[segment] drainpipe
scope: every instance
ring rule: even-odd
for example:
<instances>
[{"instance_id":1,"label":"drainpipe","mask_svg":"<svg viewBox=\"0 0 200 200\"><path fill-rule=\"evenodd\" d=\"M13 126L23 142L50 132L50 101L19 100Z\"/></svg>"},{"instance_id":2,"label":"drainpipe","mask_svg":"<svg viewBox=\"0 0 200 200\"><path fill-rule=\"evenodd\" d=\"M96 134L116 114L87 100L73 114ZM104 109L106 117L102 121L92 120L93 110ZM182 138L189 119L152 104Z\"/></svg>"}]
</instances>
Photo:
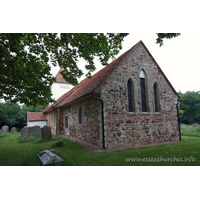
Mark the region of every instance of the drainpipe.
<instances>
[{"instance_id":1,"label":"drainpipe","mask_svg":"<svg viewBox=\"0 0 200 200\"><path fill-rule=\"evenodd\" d=\"M179 139L181 142L181 137L180 126L180 122L179 115L178 104L182 103L180 102L182 101L178 102L177 101L176 107L177 111L178 123L179 135Z\"/></svg>"},{"instance_id":2,"label":"drainpipe","mask_svg":"<svg viewBox=\"0 0 200 200\"><path fill-rule=\"evenodd\" d=\"M104 103L102 99L98 98L93 96L94 93L92 93L92 97L96 99L101 101L101 105L102 113L101 111L102 115L102 135L103 145L103 149L105 149L105 144L104 131Z\"/></svg>"},{"instance_id":3,"label":"drainpipe","mask_svg":"<svg viewBox=\"0 0 200 200\"><path fill-rule=\"evenodd\" d=\"M56 135L58 135L57 126L57 111L54 107L53 105L52 109L56 112Z\"/></svg>"}]
</instances>

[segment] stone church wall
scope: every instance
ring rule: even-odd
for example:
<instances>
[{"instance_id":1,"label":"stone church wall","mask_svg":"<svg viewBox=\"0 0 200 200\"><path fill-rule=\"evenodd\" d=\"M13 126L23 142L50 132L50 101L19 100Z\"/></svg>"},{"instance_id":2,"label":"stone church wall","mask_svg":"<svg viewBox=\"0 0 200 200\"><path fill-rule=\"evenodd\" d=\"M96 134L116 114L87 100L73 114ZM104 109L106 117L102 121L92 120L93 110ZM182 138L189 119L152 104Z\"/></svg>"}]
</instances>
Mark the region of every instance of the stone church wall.
<instances>
[{"instance_id":1,"label":"stone church wall","mask_svg":"<svg viewBox=\"0 0 200 200\"><path fill-rule=\"evenodd\" d=\"M179 138L176 105L177 96L172 89L153 60L141 43L134 52L129 53L127 57L103 83L101 89L101 97L104 101L105 133L105 144L106 148L111 148L123 146L133 146L153 144L168 142L178 142ZM145 113L141 113L140 82L139 74L142 69L144 70L147 76L147 82L149 110ZM127 82L130 78L133 82L135 107L135 112L128 112ZM154 112L154 101L153 86L155 82L157 82L159 89L161 112L157 113Z\"/></svg>"},{"instance_id":2,"label":"stone church wall","mask_svg":"<svg viewBox=\"0 0 200 200\"><path fill-rule=\"evenodd\" d=\"M81 101L74 103L67 107L63 109L63 119L65 119L65 116L68 116L68 122L69 126L68 129L64 128L64 134L65 134L70 137L75 138L82 141L101 147L102 146L101 137L101 133L100 114L101 112L100 101L96 100L90 96L86 98L85 98ZM82 120L83 120L82 124L79 124L78 114L80 106L81 106L82 112Z\"/></svg>"}]
</instances>

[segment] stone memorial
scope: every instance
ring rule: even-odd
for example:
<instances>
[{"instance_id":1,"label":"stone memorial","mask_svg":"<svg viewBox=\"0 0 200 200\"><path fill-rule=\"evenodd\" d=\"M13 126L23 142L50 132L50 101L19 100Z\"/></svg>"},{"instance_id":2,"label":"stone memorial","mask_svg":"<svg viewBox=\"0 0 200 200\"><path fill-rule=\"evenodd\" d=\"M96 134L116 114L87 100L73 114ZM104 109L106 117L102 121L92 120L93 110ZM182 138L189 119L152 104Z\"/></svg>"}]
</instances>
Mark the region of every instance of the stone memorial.
<instances>
[{"instance_id":1,"label":"stone memorial","mask_svg":"<svg viewBox=\"0 0 200 200\"><path fill-rule=\"evenodd\" d=\"M29 127L25 126L25 127L21 129L21 137L28 136L32 135L31 134L31 127Z\"/></svg>"},{"instance_id":2,"label":"stone memorial","mask_svg":"<svg viewBox=\"0 0 200 200\"><path fill-rule=\"evenodd\" d=\"M50 126L43 126L45 127L41 128L41 132L42 140L48 139L52 139L52 135Z\"/></svg>"},{"instance_id":3,"label":"stone memorial","mask_svg":"<svg viewBox=\"0 0 200 200\"><path fill-rule=\"evenodd\" d=\"M64 160L55 154L55 150L44 150L46 151L39 152L38 156L43 165L54 165L54 164L62 161Z\"/></svg>"},{"instance_id":4,"label":"stone memorial","mask_svg":"<svg viewBox=\"0 0 200 200\"><path fill-rule=\"evenodd\" d=\"M25 126L22 130L21 128L21 137L28 136L28 137L32 135L33 136L41 135L40 134L41 130L40 126L36 126L32 127Z\"/></svg>"},{"instance_id":5,"label":"stone memorial","mask_svg":"<svg viewBox=\"0 0 200 200\"><path fill-rule=\"evenodd\" d=\"M36 136L40 135L41 130L40 126L33 126L35 127L31 127L31 135Z\"/></svg>"},{"instance_id":6,"label":"stone memorial","mask_svg":"<svg viewBox=\"0 0 200 200\"><path fill-rule=\"evenodd\" d=\"M16 127L12 127L14 128L11 128L11 132L13 133L17 131Z\"/></svg>"},{"instance_id":7,"label":"stone memorial","mask_svg":"<svg viewBox=\"0 0 200 200\"><path fill-rule=\"evenodd\" d=\"M6 125L5 125L1 127L2 134L7 133L9 133L9 127Z\"/></svg>"}]
</instances>

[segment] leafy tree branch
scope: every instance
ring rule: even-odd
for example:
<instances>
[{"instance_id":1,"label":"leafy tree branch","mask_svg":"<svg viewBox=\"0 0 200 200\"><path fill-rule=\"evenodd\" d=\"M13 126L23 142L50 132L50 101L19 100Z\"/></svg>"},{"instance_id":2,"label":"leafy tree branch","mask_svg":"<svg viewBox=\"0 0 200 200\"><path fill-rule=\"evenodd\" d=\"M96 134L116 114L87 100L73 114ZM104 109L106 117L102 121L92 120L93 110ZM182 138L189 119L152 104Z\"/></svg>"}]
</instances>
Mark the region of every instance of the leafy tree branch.
<instances>
[{"instance_id":1,"label":"leafy tree branch","mask_svg":"<svg viewBox=\"0 0 200 200\"><path fill-rule=\"evenodd\" d=\"M55 79L51 73L51 65L55 66L59 66L64 69L61 73L64 79L72 85L77 85L78 83L77 78L79 78L83 75L83 71L77 67L77 63L80 58L83 58L86 62L87 77L91 79L91 74L96 68L94 62L94 58L97 57L103 66L109 65L108 64L109 57L114 59L122 48L122 42L128 33L79 33L63 33L59 34L55 33L17 33L13 34L9 33L0 33L0 99L10 100L12 102L17 102L24 103L27 105L45 105L53 101L51 91L51 86L55 80ZM163 38L169 38L176 37L180 34L160 34L159 32L157 42L161 47L163 44Z\"/></svg>"}]
</instances>

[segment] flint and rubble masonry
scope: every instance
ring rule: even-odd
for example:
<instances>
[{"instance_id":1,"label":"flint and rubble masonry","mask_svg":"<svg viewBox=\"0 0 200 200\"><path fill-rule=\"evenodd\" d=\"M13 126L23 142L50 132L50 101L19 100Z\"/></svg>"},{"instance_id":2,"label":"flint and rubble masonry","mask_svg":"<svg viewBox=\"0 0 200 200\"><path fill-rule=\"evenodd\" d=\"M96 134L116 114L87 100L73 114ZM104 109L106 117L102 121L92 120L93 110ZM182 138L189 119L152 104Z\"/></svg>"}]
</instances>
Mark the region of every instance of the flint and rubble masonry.
<instances>
[{"instance_id":1,"label":"flint and rubble masonry","mask_svg":"<svg viewBox=\"0 0 200 200\"><path fill-rule=\"evenodd\" d=\"M161 72L152 58L141 43L136 49L128 54L115 69L101 84L96 90L95 96L104 100L104 110L105 148L119 148L125 146L133 146L153 144L168 142L178 142L179 140L178 122L176 106L176 102L178 97ZM102 147L101 108L101 103L90 95L65 107L60 107L58 111L58 121L57 119L59 133L67 135L100 147ZM148 112L144 113L141 110L140 76L141 69L145 71L147 82L146 88L147 90ZM132 114L128 112L128 105L127 82L130 78L133 83L134 100L135 110ZM160 112L154 113L154 93L153 86L155 82L157 83L159 90ZM53 135L55 133L55 121L53 116L55 116L54 110L52 113L48 113L48 126L51 126ZM81 105L83 117L83 123L79 125L78 112ZM64 120L67 115L69 127L65 128Z\"/></svg>"},{"instance_id":2,"label":"flint and rubble masonry","mask_svg":"<svg viewBox=\"0 0 200 200\"><path fill-rule=\"evenodd\" d=\"M105 121L105 145L110 148L120 146L144 145L150 143L173 142L177 142L179 134L178 129L176 105L177 96L167 82L151 57L143 46L141 44L135 51L130 53L127 59L123 60L121 63L102 85L101 92L101 97L104 101L105 109L104 113ZM147 96L149 103L149 113L141 113L140 82L140 72L142 69L146 72L148 96ZM135 112L133 115L129 115L128 111L127 82L130 78L133 81L135 102ZM160 96L161 112L154 114L154 99L153 86L155 82L158 84Z\"/></svg>"}]
</instances>

